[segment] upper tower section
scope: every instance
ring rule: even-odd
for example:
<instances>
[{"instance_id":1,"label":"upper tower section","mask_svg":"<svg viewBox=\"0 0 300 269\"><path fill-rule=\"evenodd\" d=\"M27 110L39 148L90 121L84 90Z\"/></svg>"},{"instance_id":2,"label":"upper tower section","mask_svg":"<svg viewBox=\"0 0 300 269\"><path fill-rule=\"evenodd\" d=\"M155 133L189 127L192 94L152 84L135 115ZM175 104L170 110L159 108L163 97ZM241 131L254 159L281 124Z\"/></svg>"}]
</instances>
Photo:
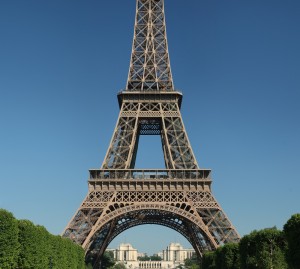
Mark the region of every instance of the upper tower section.
<instances>
[{"instance_id":1,"label":"upper tower section","mask_svg":"<svg viewBox=\"0 0 300 269\"><path fill-rule=\"evenodd\" d=\"M135 92L170 92L174 90L169 58L165 19L164 4L164 0L137 0L136 11L136 18L135 23L134 36L128 79L126 87L126 91Z\"/></svg>"}]
</instances>

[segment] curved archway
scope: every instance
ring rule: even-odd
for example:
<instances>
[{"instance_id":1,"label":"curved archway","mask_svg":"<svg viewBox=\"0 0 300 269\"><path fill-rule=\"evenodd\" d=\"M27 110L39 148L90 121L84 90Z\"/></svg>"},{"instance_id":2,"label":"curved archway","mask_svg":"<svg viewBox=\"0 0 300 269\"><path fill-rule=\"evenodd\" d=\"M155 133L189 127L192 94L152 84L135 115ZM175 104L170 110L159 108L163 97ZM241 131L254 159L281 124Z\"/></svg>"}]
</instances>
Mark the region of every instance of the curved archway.
<instances>
[{"instance_id":1,"label":"curved archway","mask_svg":"<svg viewBox=\"0 0 300 269\"><path fill-rule=\"evenodd\" d=\"M141 204L139 205L115 206L106 212L106 215L95 225L95 229L87 239L83 245L86 250L86 259L96 267L100 262L102 256L109 243L117 236L126 230L140 225L151 224L161 225L172 229L178 232L189 241L195 250L198 256L201 257L204 250L211 250L216 248L217 246L210 233L206 231L206 227L197 216L194 212L190 212L190 208L188 206L183 208L183 206L179 204L164 205L158 204Z\"/></svg>"}]
</instances>

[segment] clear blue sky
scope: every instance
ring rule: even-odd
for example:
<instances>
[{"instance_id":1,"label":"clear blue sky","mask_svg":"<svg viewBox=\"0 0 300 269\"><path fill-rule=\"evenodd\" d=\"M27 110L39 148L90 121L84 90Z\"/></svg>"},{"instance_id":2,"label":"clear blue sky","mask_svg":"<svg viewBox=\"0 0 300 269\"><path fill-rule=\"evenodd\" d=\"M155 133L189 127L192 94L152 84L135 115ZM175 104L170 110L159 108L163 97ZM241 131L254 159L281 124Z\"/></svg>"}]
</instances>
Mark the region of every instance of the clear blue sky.
<instances>
[{"instance_id":1,"label":"clear blue sky","mask_svg":"<svg viewBox=\"0 0 300 269\"><path fill-rule=\"evenodd\" d=\"M171 63L175 86L185 94L182 109L183 119L200 167L213 169L213 193L241 235L247 234L255 229L276 226L280 229L291 215L300 211L300 48L300 0L187 0L166 0L166 19ZM17 218L31 219L36 224L44 225L53 234L61 233L87 193L88 169L100 167L107 149L119 112L116 96L117 92L125 87L128 71L132 43L135 6L135 0L94 1L54 0L49 1L27 0L1 0L0 8L0 207L11 210ZM113 242L112 247L125 240L141 251L152 253L166 247L170 241L183 241L180 235L161 227L140 226L122 234ZM161 154L157 138L142 137L137 166L141 168L162 167Z\"/></svg>"}]
</instances>

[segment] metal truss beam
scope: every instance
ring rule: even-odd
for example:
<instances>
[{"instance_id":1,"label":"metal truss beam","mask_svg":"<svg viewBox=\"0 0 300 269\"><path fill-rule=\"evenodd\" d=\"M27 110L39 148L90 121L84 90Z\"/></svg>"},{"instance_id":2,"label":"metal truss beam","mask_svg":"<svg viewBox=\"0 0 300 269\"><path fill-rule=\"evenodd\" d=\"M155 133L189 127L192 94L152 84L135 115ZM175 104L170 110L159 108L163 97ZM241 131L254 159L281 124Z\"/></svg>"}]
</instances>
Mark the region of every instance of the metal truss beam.
<instances>
[{"instance_id":1,"label":"metal truss beam","mask_svg":"<svg viewBox=\"0 0 300 269\"><path fill-rule=\"evenodd\" d=\"M129 91L174 91L169 57L166 32L164 5L164 1L150 0L138 0L136 7L136 16L133 42L131 59L126 90Z\"/></svg>"}]
</instances>

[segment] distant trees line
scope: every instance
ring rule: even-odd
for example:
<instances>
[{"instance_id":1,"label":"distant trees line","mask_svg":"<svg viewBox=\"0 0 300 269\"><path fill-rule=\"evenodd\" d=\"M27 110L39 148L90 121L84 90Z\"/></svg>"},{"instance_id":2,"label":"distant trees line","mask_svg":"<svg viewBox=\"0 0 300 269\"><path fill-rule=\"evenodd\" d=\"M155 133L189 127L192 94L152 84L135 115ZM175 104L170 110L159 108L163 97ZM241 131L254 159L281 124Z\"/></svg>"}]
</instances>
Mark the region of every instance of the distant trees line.
<instances>
[{"instance_id":1,"label":"distant trees line","mask_svg":"<svg viewBox=\"0 0 300 269\"><path fill-rule=\"evenodd\" d=\"M186 268L193 269L204 269L300 269L300 214L294 214L287 222L284 226L283 231L281 231L275 228L270 228L252 232L248 235L244 236L239 243L230 243L223 246L212 252L208 252L204 253L201 264L194 259L192 260L186 260Z\"/></svg>"},{"instance_id":2,"label":"distant trees line","mask_svg":"<svg viewBox=\"0 0 300 269\"><path fill-rule=\"evenodd\" d=\"M146 255L142 257L140 257L136 258L140 261L162 261L162 258L160 256L156 255L152 255L150 256Z\"/></svg>"},{"instance_id":3,"label":"distant trees line","mask_svg":"<svg viewBox=\"0 0 300 269\"><path fill-rule=\"evenodd\" d=\"M35 225L28 220L18 220L9 212L3 209L0 209L0 268L3 269L65 269L82 269L86 268L85 264L84 251L80 246L72 242L71 240L50 234L43 226Z\"/></svg>"}]
</instances>

